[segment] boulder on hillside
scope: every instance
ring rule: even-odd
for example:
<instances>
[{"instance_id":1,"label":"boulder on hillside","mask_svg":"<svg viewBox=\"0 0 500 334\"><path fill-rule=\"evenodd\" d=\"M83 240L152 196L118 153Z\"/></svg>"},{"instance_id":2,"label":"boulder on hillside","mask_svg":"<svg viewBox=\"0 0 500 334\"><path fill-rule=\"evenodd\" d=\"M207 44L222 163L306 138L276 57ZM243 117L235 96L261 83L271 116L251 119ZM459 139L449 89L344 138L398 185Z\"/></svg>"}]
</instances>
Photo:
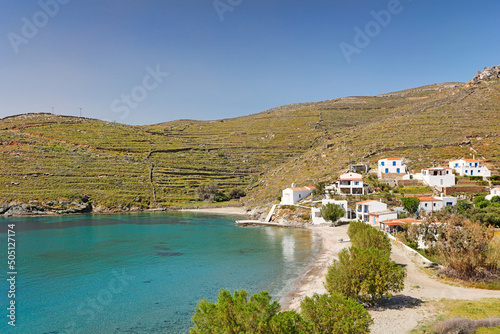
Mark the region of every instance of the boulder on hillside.
<instances>
[{"instance_id":1,"label":"boulder on hillside","mask_svg":"<svg viewBox=\"0 0 500 334\"><path fill-rule=\"evenodd\" d=\"M480 83L484 81L491 80L500 79L500 65L496 65L498 66L485 67L483 71L478 71L476 75L473 79L469 81L469 83L474 85Z\"/></svg>"}]
</instances>

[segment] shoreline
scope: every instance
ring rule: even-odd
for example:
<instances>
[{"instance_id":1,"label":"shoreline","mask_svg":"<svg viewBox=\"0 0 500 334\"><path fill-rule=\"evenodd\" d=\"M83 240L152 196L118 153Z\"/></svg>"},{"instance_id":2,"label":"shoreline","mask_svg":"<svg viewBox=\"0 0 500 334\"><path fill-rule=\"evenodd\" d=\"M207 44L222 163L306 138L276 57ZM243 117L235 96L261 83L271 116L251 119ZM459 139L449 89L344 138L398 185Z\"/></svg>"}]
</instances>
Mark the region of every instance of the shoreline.
<instances>
[{"instance_id":1,"label":"shoreline","mask_svg":"<svg viewBox=\"0 0 500 334\"><path fill-rule=\"evenodd\" d=\"M294 310L299 311L301 302L306 296L311 297L314 293L323 294L328 292L324 286L325 278L329 267L334 259L337 259L339 253L342 249L350 246L350 242L339 242L339 239L348 239L347 233L348 225L342 225L337 227L323 226L307 226L305 228L315 233L321 243L321 249L312 263L299 277L295 283L293 288L281 299L282 310Z\"/></svg>"},{"instance_id":2,"label":"shoreline","mask_svg":"<svg viewBox=\"0 0 500 334\"><path fill-rule=\"evenodd\" d=\"M72 215L82 215L86 214L99 215L106 215L135 213L162 212L194 212L218 214L231 215L237 215L248 216L248 210L241 206L229 206L225 207L192 207L194 208L187 207L170 207L146 209L134 209L134 208L126 210L116 209L101 209L89 211L69 212L45 211L23 211L19 213L14 213L5 215L1 212L0 218L19 217L44 217ZM19 206L24 204L15 204Z\"/></svg>"}]
</instances>

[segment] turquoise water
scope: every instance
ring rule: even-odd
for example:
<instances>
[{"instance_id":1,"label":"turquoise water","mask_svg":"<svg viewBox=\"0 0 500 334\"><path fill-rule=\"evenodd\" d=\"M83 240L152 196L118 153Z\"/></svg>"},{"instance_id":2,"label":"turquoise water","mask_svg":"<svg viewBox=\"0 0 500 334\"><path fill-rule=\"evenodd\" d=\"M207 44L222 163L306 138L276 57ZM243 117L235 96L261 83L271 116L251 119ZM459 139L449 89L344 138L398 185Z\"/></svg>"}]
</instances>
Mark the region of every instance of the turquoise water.
<instances>
[{"instance_id":1,"label":"turquoise water","mask_svg":"<svg viewBox=\"0 0 500 334\"><path fill-rule=\"evenodd\" d=\"M93 215L0 219L0 244L5 260L0 268L2 279L0 302L3 312L0 333L187 333L191 324L190 319L199 300L203 298L215 301L219 289L244 289L252 293L267 289L276 300L283 296L316 255L318 248L310 231L269 227L243 228L234 226L234 220L241 217L194 213L146 213L125 215ZM7 243L6 224L16 224L16 328L9 327L7 315L9 285L5 278L7 271Z\"/></svg>"}]
</instances>

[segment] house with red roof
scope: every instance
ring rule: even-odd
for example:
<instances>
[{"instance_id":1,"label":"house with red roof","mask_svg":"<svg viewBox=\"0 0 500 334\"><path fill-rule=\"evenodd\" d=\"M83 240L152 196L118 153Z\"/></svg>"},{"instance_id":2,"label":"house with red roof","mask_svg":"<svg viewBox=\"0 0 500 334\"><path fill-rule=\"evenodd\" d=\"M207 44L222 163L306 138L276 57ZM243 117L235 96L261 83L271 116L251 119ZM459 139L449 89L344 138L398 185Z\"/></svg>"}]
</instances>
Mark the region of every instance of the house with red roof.
<instances>
[{"instance_id":1,"label":"house with red roof","mask_svg":"<svg viewBox=\"0 0 500 334\"><path fill-rule=\"evenodd\" d=\"M420 200L419 211L423 211L429 213L441 210L443 207L448 206L456 205L457 203L457 198L455 197L446 197L440 196L442 197L420 197L419 200Z\"/></svg>"},{"instance_id":2,"label":"house with red roof","mask_svg":"<svg viewBox=\"0 0 500 334\"><path fill-rule=\"evenodd\" d=\"M337 194L354 195L361 195L365 194L365 189L362 177L362 175L357 173L350 172L340 175L333 187L330 187L330 189L334 189Z\"/></svg>"},{"instance_id":3,"label":"house with red roof","mask_svg":"<svg viewBox=\"0 0 500 334\"><path fill-rule=\"evenodd\" d=\"M449 162L449 167L453 169L458 175L463 176L475 176L490 177L491 173L487 167L480 164L479 160L473 159L460 159L454 160Z\"/></svg>"},{"instance_id":4,"label":"house with red roof","mask_svg":"<svg viewBox=\"0 0 500 334\"><path fill-rule=\"evenodd\" d=\"M383 211L388 209L387 208L387 204L383 203L379 201L371 200L367 200L365 201L357 202L356 205L356 219L368 223L370 218L370 213Z\"/></svg>"},{"instance_id":5,"label":"house with red roof","mask_svg":"<svg viewBox=\"0 0 500 334\"><path fill-rule=\"evenodd\" d=\"M451 167L434 167L430 168L426 168L421 170L421 175L422 179L425 183L431 187L450 187L455 185L455 176L452 171Z\"/></svg>"},{"instance_id":6,"label":"house with red roof","mask_svg":"<svg viewBox=\"0 0 500 334\"><path fill-rule=\"evenodd\" d=\"M292 205L298 202L311 195L312 193L316 188L315 186L296 187L295 184L292 184L292 187L284 189L282 192L282 195L280 204L283 205Z\"/></svg>"},{"instance_id":7,"label":"house with red roof","mask_svg":"<svg viewBox=\"0 0 500 334\"><path fill-rule=\"evenodd\" d=\"M393 176L398 175L402 176L406 174L408 170L402 158L396 158L387 158L378 160L378 175L379 179L384 179L384 174L392 174Z\"/></svg>"}]
</instances>

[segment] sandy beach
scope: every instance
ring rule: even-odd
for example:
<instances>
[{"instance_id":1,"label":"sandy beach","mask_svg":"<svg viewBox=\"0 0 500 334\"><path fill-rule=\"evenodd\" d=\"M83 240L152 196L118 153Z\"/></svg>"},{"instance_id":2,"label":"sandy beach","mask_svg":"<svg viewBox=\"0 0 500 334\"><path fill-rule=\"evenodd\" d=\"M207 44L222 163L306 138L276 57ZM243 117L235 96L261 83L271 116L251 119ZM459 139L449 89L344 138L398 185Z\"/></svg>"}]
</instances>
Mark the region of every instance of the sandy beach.
<instances>
[{"instance_id":1,"label":"sandy beach","mask_svg":"<svg viewBox=\"0 0 500 334\"><path fill-rule=\"evenodd\" d=\"M343 248L350 246L350 242L340 242L339 239L348 240L347 232L348 224L336 227L320 226L312 226L307 228L317 234L321 239L322 246L320 251L314 262L303 276L296 284L297 287L287 296L283 299L282 303L283 309L288 309L299 310L301 301L307 296L311 296L315 293L322 294L327 292L324 286L325 278L327 271L333 260Z\"/></svg>"}]
</instances>

